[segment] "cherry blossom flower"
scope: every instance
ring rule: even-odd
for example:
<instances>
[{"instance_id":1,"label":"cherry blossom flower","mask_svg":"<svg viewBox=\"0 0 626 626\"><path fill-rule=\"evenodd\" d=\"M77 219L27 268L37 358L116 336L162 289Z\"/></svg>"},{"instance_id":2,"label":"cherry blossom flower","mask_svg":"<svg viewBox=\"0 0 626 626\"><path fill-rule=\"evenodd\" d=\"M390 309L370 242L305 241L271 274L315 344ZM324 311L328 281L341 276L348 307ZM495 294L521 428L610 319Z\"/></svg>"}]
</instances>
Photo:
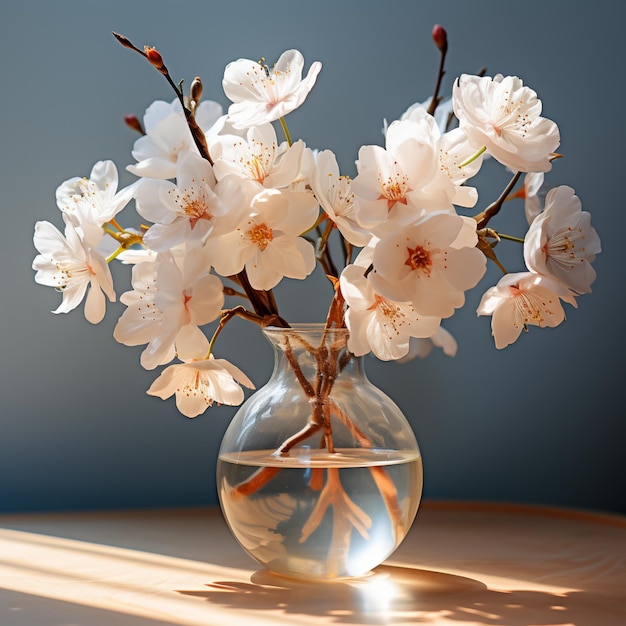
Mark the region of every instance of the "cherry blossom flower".
<instances>
[{"instance_id":1,"label":"cherry blossom flower","mask_svg":"<svg viewBox=\"0 0 626 626\"><path fill-rule=\"evenodd\" d=\"M357 163L358 174L353 183L353 189L357 198L356 216L362 227L375 228L386 221L418 214L422 211L454 211L454 204L467 207L475 206L478 196L475 189L465 185L468 179L477 173L482 163L481 156L465 164L477 152L470 144L462 130L457 129L441 135L434 118L421 108L416 108L407 120L393 122L387 129L385 150L378 146L362 146Z\"/></svg>"},{"instance_id":2,"label":"cherry blossom flower","mask_svg":"<svg viewBox=\"0 0 626 626\"><path fill-rule=\"evenodd\" d=\"M340 278L341 292L348 306L345 316L346 324L350 332L347 346L355 356L361 356L371 351L381 360L392 360L401 358L408 353L410 337L429 337L435 333L440 323L440 318L417 315L411 303L399 303L384 298L375 292L370 282L364 274L364 268L357 265L348 265L343 271Z\"/></svg>"},{"instance_id":3,"label":"cherry blossom flower","mask_svg":"<svg viewBox=\"0 0 626 626\"><path fill-rule=\"evenodd\" d=\"M79 305L87 293L84 310L85 318L91 323L97 324L104 318L106 308L105 295L113 303L116 298L111 273L105 258L93 247L81 238L77 229L66 216L65 236L55 226L46 221L40 221L35 224L34 244L40 254L34 259L32 267L36 270L35 281L40 284L53 287L62 293L62 302L53 313L67 313Z\"/></svg>"},{"instance_id":4,"label":"cherry blossom flower","mask_svg":"<svg viewBox=\"0 0 626 626\"><path fill-rule=\"evenodd\" d=\"M208 359L198 360L192 360L179 364L174 364L166 368L153 383L146 393L165 400L175 394L176 405L179 411L187 417L192 418L201 414L214 403L237 406L242 403L244 398L244 393L240 384L254 390L254 385L242 371L225 359L215 359L211 354Z\"/></svg>"},{"instance_id":5,"label":"cherry blossom flower","mask_svg":"<svg viewBox=\"0 0 626 626\"><path fill-rule=\"evenodd\" d=\"M441 134L443 134L450 130L450 126L455 120L453 114L453 102L451 97L441 100L435 110L433 116ZM428 111L432 98L429 98L422 103L416 103L412 105L401 115L400 120L414 119L415 115L418 110Z\"/></svg>"},{"instance_id":6,"label":"cherry blossom flower","mask_svg":"<svg viewBox=\"0 0 626 626\"><path fill-rule=\"evenodd\" d=\"M601 250L599 239L572 188L560 186L546 195L543 174L551 169L560 140L558 125L543 116L538 95L515 76L484 77L463 75L455 81L450 99L438 94L448 35L436 24L432 39L442 54L436 90L437 108L429 114L431 100L413 105L383 130L384 145L364 145L359 148L354 179L342 174L332 150L311 150L303 140L292 141L283 117L304 103L323 66L314 61L305 76L304 56L294 48L283 53L273 67L243 57L225 66L222 84L230 105L226 114L218 102L201 101L202 84L197 78L184 95L181 82L176 86L156 48L139 49L121 34L116 40L139 53L167 79L177 96L172 102L158 100L146 109L142 122L130 115L125 122L139 133L126 169L140 179L120 190L117 166L106 160L95 163L89 177L68 179L57 188L56 200L65 224L64 234L47 221L35 224L35 282L54 287L63 294L55 314L73 310L84 300L84 316L94 324L104 318L107 301L117 299L108 262L114 259L132 267L131 288L119 298L126 307L114 330L115 340L130 346L143 346L139 363L148 370L171 363L147 391L164 399L174 395L181 413L194 418L213 403L240 404L250 380L228 361L213 358L214 345L227 323L236 316L263 325L285 322L273 290L284 278L304 280L319 266L333 287L325 326L349 330L348 348L359 357L372 351L379 359L404 361L427 355L435 345L453 357L458 343L440 324L465 303L465 292L479 283L489 259L506 272L488 243L507 239L524 245L525 272L506 275L483 295L477 314L492 316L492 332L498 350L514 342L527 326L558 326L565 318L563 301L575 306L577 296L589 292L596 275L591 264ZM492 229L491 221L501 209L501 200L483 203L483 210L473 215L456 208L475 208L479 196L471 180L491 156L515 174L525 173L523 188L505 198L522 198L529 228L523 240ZM337 483L327 483L316 511L303 528L303 542L334 499L345 509ZM140 221L124 227L117 216L133 199ZM358 514L336 530L344 538L351 527L368 534ZM309 426L281 446L282 453L309 435ZM245 300L243 304L222 311L226 297ZM280 120L286 141L278 142L274 121ZM309 395L319 398L331 390L323 386ZM324 432L326 448L331 450L330 433Z\"/></svg>"},{"instance_id":7,"label":"cherry blossom flower","mask_svg":"<svg viewBox=\"0 0 626 626\"><path fill-rule=\"evenodd\" d=\"M198 155L188 152L181 156L177 165L177 177L176 184L165 180L143 179L136 192L137 212L145 219L154 223L145 234L143 240L144 244L157 252L167 250L183 242L189 245L202 245L209 237L224 233L234 228L241 218L247 205L247 198L238 179L231 175L216 183L210 163Z\"/></svg>"},{"instance_id":8,"label":"cherry blossom flower","mask_svg":"<svg viewBox=\"0 0 626 626\"><path fill-rule=\"evenodd\" d=\"M483 296L477 310L477 315L492 315L492 332L496 348L501 349L516 341L523 329L530 325L541 327L555 327L565 320L565 313L560 301L561 299L575 307L577 306L573 292L554 280L529 272L507 274L501 278L497 285L489 289Z\"/></svg>"},{"instance_id":9,"label":"cherry blossom flower","mask_svg":"<svg viewBox=\"0 0 626 626\"><path fill-rule=\"evenodd\" d=\"M356 213L357 220L363 228L373 228L398 215L405 216L419 214L425 206L433 206L424 200L434 201L440 209L445 194L439 193L437 198L421 198L421 192L435 177L438 165L434 119L430 125L422 125L409 120L393 122L387 131L385 148L373 145L361 146L356 164L358 173L351 186L357 198ZM413 201L417 199L423 202L418 205ZM445 208L450 208L449 203L445 203ZM417 192L418 198L410 193Z\"/></svg>"},{"instance_id":10,"label":"cherry blossom flower","mask_svg":"<svg viewBox=\"0 0 626 626\"><path fill-rule=\"evenodd\" d=\"M431 185L437 184L450 187L444 176L456 187L447 191L452 203L460 206L471 207L475 205L477 200L477 190L463 185L478 172L482 165L483 155L473 158L477 150L470 144L464 131L458 128L446 130L447 124L442 119L437 117L437 112L441 110L446 120L452 115L452 99L447 100L438 107L434 117L427 113L427 109L430 99L424 105L418 104L412 106L399 118L420 124L427 130L436 146L439 156L439 177L434 180ZM431 123L434 118L435 124Z\"/></svg>"},{"instance_id":11,"label":"cherry blossom flower","mask_svg":"<svg viewBox=\"0 0 626 626\"><path fill-rule=\"evenodd\" d=\"M441 100L433 115L437 126L442 135L454 127L457 121L453 113L453 106L452 97ZM412 120L419 110L428 111L432 98L428 98L425 102L417 102L408 107L404 113L399 117L399 121ZM382 132L385 136L389 125L386 119L384 119Z\"/></svg>"},{"instance_id":12,"label":"cherry blossom flower","mask_svg":"<svg viewBox=\"0 0 626 626\"><path fill-rule=\"evenodd\" d=\"M523 185L520 189L509 197L510 199L517 198L522 198L524 201L524 213L529 225L542 211L546 193L544 184L545 176L543 172L529 172L524 176Z\"/></svg>"},{"instance_id":13,"label":"cherry blossom flower","mask_svg":"<svg viewBox=\"0 0 626 626\"><path fill-rule=\"evenodd\" d=\"M300 235L314 225L318 215L318 205L313 195L307 192L284 192L268 189L256 194L251 205L252 212L233 231L211 240L211 261L216 271L223 276L235 275L245 267L252 287L261 290L273 289L283 277L303 279L314 270L316 261L313 246Z\"/></svg>"},{"instance_id":14,"label":"cherry blossom flower","mask_svg":"<svg viewBox=\"0 0 626 626\"><path fill-rule=\"evenodd\" d=\"M226 66L222 83L225 94L233 102L228 109L229 120L235 128L246 128L277 120L297 108L302 104L313 87L322 66L320 62L314 62L310 67L306 77L302 80L302 73L304 66L304 58L298 50L288 50L281 55L272 69L256 61L241 59L231 62Z\"/></svg>"},{"instance_id":15,"label":"cherry blossom flower","mask_svg":"<svg viewBox=\"0 0 626 626\"><path fill-rule=\"evenodd\" d=\"M208 340L199 327L217 319L224 302L223 288L220 278L210 273L205 250L201 248L190 248L179 259L170 253L158 255L156 262L144 262L133 266L132 281L133 290L122 294L120 301L128 307L120 318L114 330L114 337L118 342L131 346L148 344L141 355L141 365L148 370L171 361L176 355L182 360L197 357L198 353L208 353Z\"/></svg>"},{"instance_id":16,"label":"cherry blossom flower","mask_svg":"<svg viewBox=\"0 0 626 626\"><path fill-rule=\"evenodd\" d=\"M486 258L475 246L477 240L474 223L473 238L468 235L468 221L460 216L446 212L426 213L416 221L407 223L382 236L374 249L373 262L374 270L369 277L376 291L386 298L400 302L410 302L418 314L443 318L451 316L465 301L464 291L475 286L482 277L486 268ZM467 245L472 240L474 245Z\"/></svg>"},{"instance_id":17,"label":"cherry blossom flower","mask_svg":"<svg viewBox=\"0 0 626 626\"><path fill-rule=\"evenodd\" d=\"M469 142L465 133L462 129L456 128L442 135L437 143L439 162L438 175L431 185L439 185L446 190L447 197L452 204L468 208L474 207L478 200L478 194L477 189L466 184L469 179L477 174L483 164L483 154L469 162L475 151Z\"/></svg>"},{"instance_id":18,"label":"cherry blossom flower","mask_svg":"<svg viewBox=\"0 0 626 626\"><path fill-rule=\"evenodd\" d=\"M552 168L550 158L560 143L559 129L554 122L541 116L542 104L533 90L524 85L520 78L513 76L504 77L498 73L494 78L463 75L455 82L453 89L454 111L459 120L459 124L476 150L486 146L487 152L504 165L515 171L528 172L546 172Z\"/></svg>"},{"instance_id":19,"label":"cherry blossom flower","mask_svg":"<svg viewBox=\"0 0 626 626\"><path fill-rule=\"evenodd\" d=\"M218 135L210 145L210 151L214 161L214 173L218 180L230 174L255 181L265 188L284 188L290 185L299 175L304 147L304 143L300 140L289 146L287 142L278 145L276 133L272 125L269 123L247 129L245 138L232 135Z\"/></svg>"},{"instance_id":20,"label":"cherry blossom flower","mask_svg":"<svg viewBox=\"0 0 626 626\"><path fill-rule=\"evenodd\" d=\"M310 151L309 178L309 183L320 205L348 242L356 246L365 246L371 237L371 233L360 227L356 220L355 211L355 198L351 186L352 181L349 177L340 175L338 165L334 153L329 150L325 150L314 155Z\"/></svg>"},{"instance_id":21,"label":"cherry blossom flower","mask_svg":"<svg viewBox=\"0 0 626 626\"><path fill-rule=\"evenodd\" d=\"M432 351L433 347L441 348L445 355L451 357L455 356L458 348L458 344L452 334L440 325L432 336L427 338L410 337L409 352L402 358L397 361L400 363L406 363L416 358L426 358Z\"/></svg>"},{"instance_id":22,"label":"cherry blossom flower","mask_svg":"<svg viewBox=\"0 0 626 626\"><path fill-rule=\"evenodd\" d=\"M136 188L136 183L118 191L118 172L115 165L111 160L97 162L93 167L88 178L74 177L62 183L56 190L56 199L58 207L71 221L74 225L82 230L83 236L91 245L98 246L103 235L102 226L112 220L128 203L132 198Z\"/></svg>"},{"instance_id":23,"label":"cherry blossom flower","mask_svg":"<svg viewBox=\"0 0 626 626\"><path fill-rule=\"evenodd\" d=\"M553 277L578 294L591 292L591 285L597 275L591 264L601 249L600 240L595 230L591 225L591 214L582 210L580 201L571 187L559 186L548 192L544 211L534 219L525 238L524 249L524 259L529 270L546 276Z\"/></svg>"},{"instance_id":24,"label":"cherry blossom flower","mask_svg":"<svg viewBox=\"0 0 626 626\"><path fill-rule=\"evenodd\" d=\"M137 176L164 179L174 178L176 174L176 164L180 154L190 151L198 154L197 148L190 132L179 100L175 99L170 103L163 101L155 101L148 107L143 118L145 134L135 141L132 155L138 163L129 165L126 169ZM199 104L195 113L196 122L205 133L210 133L213 126L222 120L222 106L217 102L206 100Z\"/></svg>"}]
</instances>

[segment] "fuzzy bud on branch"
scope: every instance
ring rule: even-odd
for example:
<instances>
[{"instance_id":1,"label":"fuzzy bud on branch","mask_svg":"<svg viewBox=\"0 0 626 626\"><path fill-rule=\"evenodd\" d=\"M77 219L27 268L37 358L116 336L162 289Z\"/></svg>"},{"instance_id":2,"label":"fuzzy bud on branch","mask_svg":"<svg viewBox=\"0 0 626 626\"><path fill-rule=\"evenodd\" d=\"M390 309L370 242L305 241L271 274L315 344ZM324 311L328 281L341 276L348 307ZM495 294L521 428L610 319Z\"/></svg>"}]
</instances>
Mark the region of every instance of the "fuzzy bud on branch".
<instances>
[{"instance_id":1,"label":"fuzzy bud on branch","mask_svg":"<svg viewBox=\"0 0 626 626\"><path fill-rule=\"evenodd\" d=\"M443 52L447 51L448 44L447 39L447 32L441 25L437 24L433 26L432 34L432 38L435 44L439 50Z\"/></svg>"},{"instance_id":2,"label":"fuzzy bud on branch","mask_svg":"<svg viewBox=\"0 0 626 626\"><path fill-rule=\"evenodd\" d=\"M200 102L203 90L203 86L200 77L196 76L192 82L190 88L190 107L192 114L196 115L195 114L196 109Z\"/></svg>"},{"instance_id":3,"label":"fuzzy bud on branch","mask_svg":"<svg viewBox=\"0 0 626 626\"><path fill-rule=\"evenodd\" d=\"M145 132L140 121L135 114L124 115L124 121L127 126L133 130L143 135L145 134Z\"/></svg>"},{"instance_id":4,"label":"fuzzy bud on branch","mask_svg":"<svg viewBox=\"0 0 626 626\"><path fill-rule=\"evenodd\" d=\"M114 37L116 38L119 43L125 47L133 50L137 50L136 48L128 38L116 32L113 32Z\"/></svg>"}]
</instances>

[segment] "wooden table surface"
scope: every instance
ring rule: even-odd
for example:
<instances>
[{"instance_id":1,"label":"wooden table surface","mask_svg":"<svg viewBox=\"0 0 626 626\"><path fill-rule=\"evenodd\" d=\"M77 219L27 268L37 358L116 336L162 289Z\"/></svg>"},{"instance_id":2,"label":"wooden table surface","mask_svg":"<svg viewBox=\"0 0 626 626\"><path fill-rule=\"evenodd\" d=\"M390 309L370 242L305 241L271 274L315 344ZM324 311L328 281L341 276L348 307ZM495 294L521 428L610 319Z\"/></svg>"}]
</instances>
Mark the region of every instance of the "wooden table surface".
<instances>
[{"instance_id":1,"label":"wooden table surface","mask_svg":"<svg viewBox=\"0 0 626 626\"><path fill-rule=\"evenodd\" d=\"M430 624L526 626L626 626L626 517L538 507L468 503L424 502L406 540L387 562L363 579L313 583L280 578L260 569L239 547L229 533L218 509L201 509L82 513L19 514L0 516L0 625L5 626L119 626L182 625L197 626L347 624Z\"/></svg>"}]
</instances>

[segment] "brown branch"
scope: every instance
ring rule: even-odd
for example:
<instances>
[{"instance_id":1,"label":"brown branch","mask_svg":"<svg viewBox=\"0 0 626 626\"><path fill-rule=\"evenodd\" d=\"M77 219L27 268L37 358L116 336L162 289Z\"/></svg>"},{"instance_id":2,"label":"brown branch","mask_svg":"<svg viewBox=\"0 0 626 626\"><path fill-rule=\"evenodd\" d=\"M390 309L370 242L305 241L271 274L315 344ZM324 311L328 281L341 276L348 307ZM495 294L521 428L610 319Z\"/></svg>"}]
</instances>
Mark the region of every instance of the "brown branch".
<instances>
[{"instance_id":1,"label":"brown branch","mask_svg":"<svg viewBox=\"0 0 626 626\"><path fill-rule=\"evenodd\" d=\"M252 476L235 487L232 492L235 497L239 496L240 497L251 495L266 484L280 471L280 467L263 467L252 475Z\"/></svg>"},{"instance_id":2,"label":"brown branch","mask_svg":"<svg viewBox=\"0 0 626 626\"><path fill-rule=\"evenodd\" d=\"M246 294L235 289L231 287L225 286L224 285L223 290L225 296L240 297L246 299L247 299L247 295Z\"/></svg>"},{"instance_id":3,"label":"brown branch","mask_svg":"<svg viewBox=\"0 0 626 626\"><path fill-rule=\"evenodd\" d=\"M236 275L228 277L232 280L238 283L242 288L255 311L259 315L265 318L273 318L272 325L286 328L290 327L289 323L279 315L278 308L272 291L264 291L253 288L250 282L245 268Z\"/></svg>"},{"instance_id":4,"label":"brown branch","mask_svg":"<svg viewBox=\"0 0 626 626\"><path fill-rule=\"evenodd\" d=\"M121 45L136 52L148 60L166 79L174 91L181 104L188 126L195 144L201 156L213 164L213 162L210 156L204 133L197 123L193 114L185 105L184 96L181 89L173 81L160 53L155 48L147 47L142 50L136 46L125 36L113 31L113 35Z\"/></svg>"},{"instance_id":5,"label":"brown branch","mask_svg":"<svg viewBox=\"0 0 626 626\"><path fill-rule=\"evenodd\" d=\"M369 469L376 485L380 492L391 520L394 533L394 539L397 544L402 537L405 530L402 513L399 505L397 489L395 485L383 466L371 466Z\"/></svg>"},{"instance_id":6,"label":"brown branch","mask_svg":"<svg viewBox=\"0 0 626 626\"><path fill-rule=\"evenodd\" d=\"M282 456L287 455L292 448L299 443L309 438L322 428L322 424L320 423L309 422L308 424L297 433L293 435L289 438L278 448L277 452Z\"/></svg>"},{"instance_id":7,"label":"brown branch","mask_svg":"<svg viewBox=\"0 0 626 626\"><path fill-rule=\"evenodd\" d=\"M286 357L290 364L298 381L307 397L312 398L315 396L315 391L310 383L306 378L294 354L288 339L287 337L287 344L285 352Z\"/></svg>"},{"instance_id":8,"label":"brown branch","mask_svg":"<svg viewBox=\"0 0 626 626\"><path fill-rule=\"evenodd\" d=\"M516 172L497 200L487 207L484 211L474 217L477 223L477 230L480 230L486 227L488 223L500 210L503 204L510 193L521 176L521 172Z\"/></svg>"},{"instance_id":9,"label":"brown branch","mask_svg":"<svg viewBox=\"0 0 626 626\"><path fill-rule=\"evenodd\" d=\"M337 405L333 402L331 402L331 412L344 424L357 440L362 447L368 449L372 447L372 442Z\"/></svg>"},{"instance_id":10,"label":"brown branch","mask_svg":"<svg viewBox=\"0 0 626 626\"><path fill-rule=\"evenodd\" d=\"M402 513L399 504L396 487L383 466L371 466L370 471L387 509L394 531L396 543L404 530L404 524L402 520ZM353 422L335 403L331 403L331 410L349 430L363 448L370 449L373 444L370 438L365 435Z\"/></svg>"},{"instance_id":11,"label":"brown branch","mask_svg":"<svg viewBox=\"0 0 626 626\"><path fill-rule=\"evenodd\" d=\"M317 248L317 259L322 265L327 275L338 277L339 273L331 255L328 245L328 240L335 227L333 220L327 219L327 223L323 233L321 231L318 224L316 229L319 236Z\"/></svg>"},{"instance_id":12,"label":"brown branch","mask_svg":"<svg viewBox=\"0 0 626 626\"><path fill-rule=\"evenodd\" d=\"M439 93L443 77L445 73L444 65L448 47L447 40L447 36L445 31L441 26L437 25L433 29L433 39L435 43L440 51L440 58L436 82L433 95L427 111L430 115L434 115L436 109L440 102Z\"/></svg>"}]
</instances>

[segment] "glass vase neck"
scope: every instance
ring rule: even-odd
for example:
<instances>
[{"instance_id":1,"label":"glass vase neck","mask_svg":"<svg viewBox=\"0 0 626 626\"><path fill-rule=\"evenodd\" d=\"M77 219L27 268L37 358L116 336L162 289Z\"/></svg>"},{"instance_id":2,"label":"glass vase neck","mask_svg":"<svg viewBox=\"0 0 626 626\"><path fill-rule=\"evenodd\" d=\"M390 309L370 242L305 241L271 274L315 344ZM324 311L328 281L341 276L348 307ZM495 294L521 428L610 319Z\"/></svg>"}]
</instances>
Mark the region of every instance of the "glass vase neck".
<instances>
[{"instance_id":1,"label":"glass vase neck","mask_svg":"<svg viewBox=\"0 0 626 626\"><path fill-rule=\"evenodd\" d=\"M299 370L305 377L309 378L313 375L319 375L325 371L334 377L342 375L365 376L361 357L355 357L348 349L349 330L345 328L325 328L324 324L296 324L289 328L275 327L266 327L263 331L265 336L274 348L275 354L275 364L274 375L290 370L297 375Z\"/></svg>"}]
</instances>

